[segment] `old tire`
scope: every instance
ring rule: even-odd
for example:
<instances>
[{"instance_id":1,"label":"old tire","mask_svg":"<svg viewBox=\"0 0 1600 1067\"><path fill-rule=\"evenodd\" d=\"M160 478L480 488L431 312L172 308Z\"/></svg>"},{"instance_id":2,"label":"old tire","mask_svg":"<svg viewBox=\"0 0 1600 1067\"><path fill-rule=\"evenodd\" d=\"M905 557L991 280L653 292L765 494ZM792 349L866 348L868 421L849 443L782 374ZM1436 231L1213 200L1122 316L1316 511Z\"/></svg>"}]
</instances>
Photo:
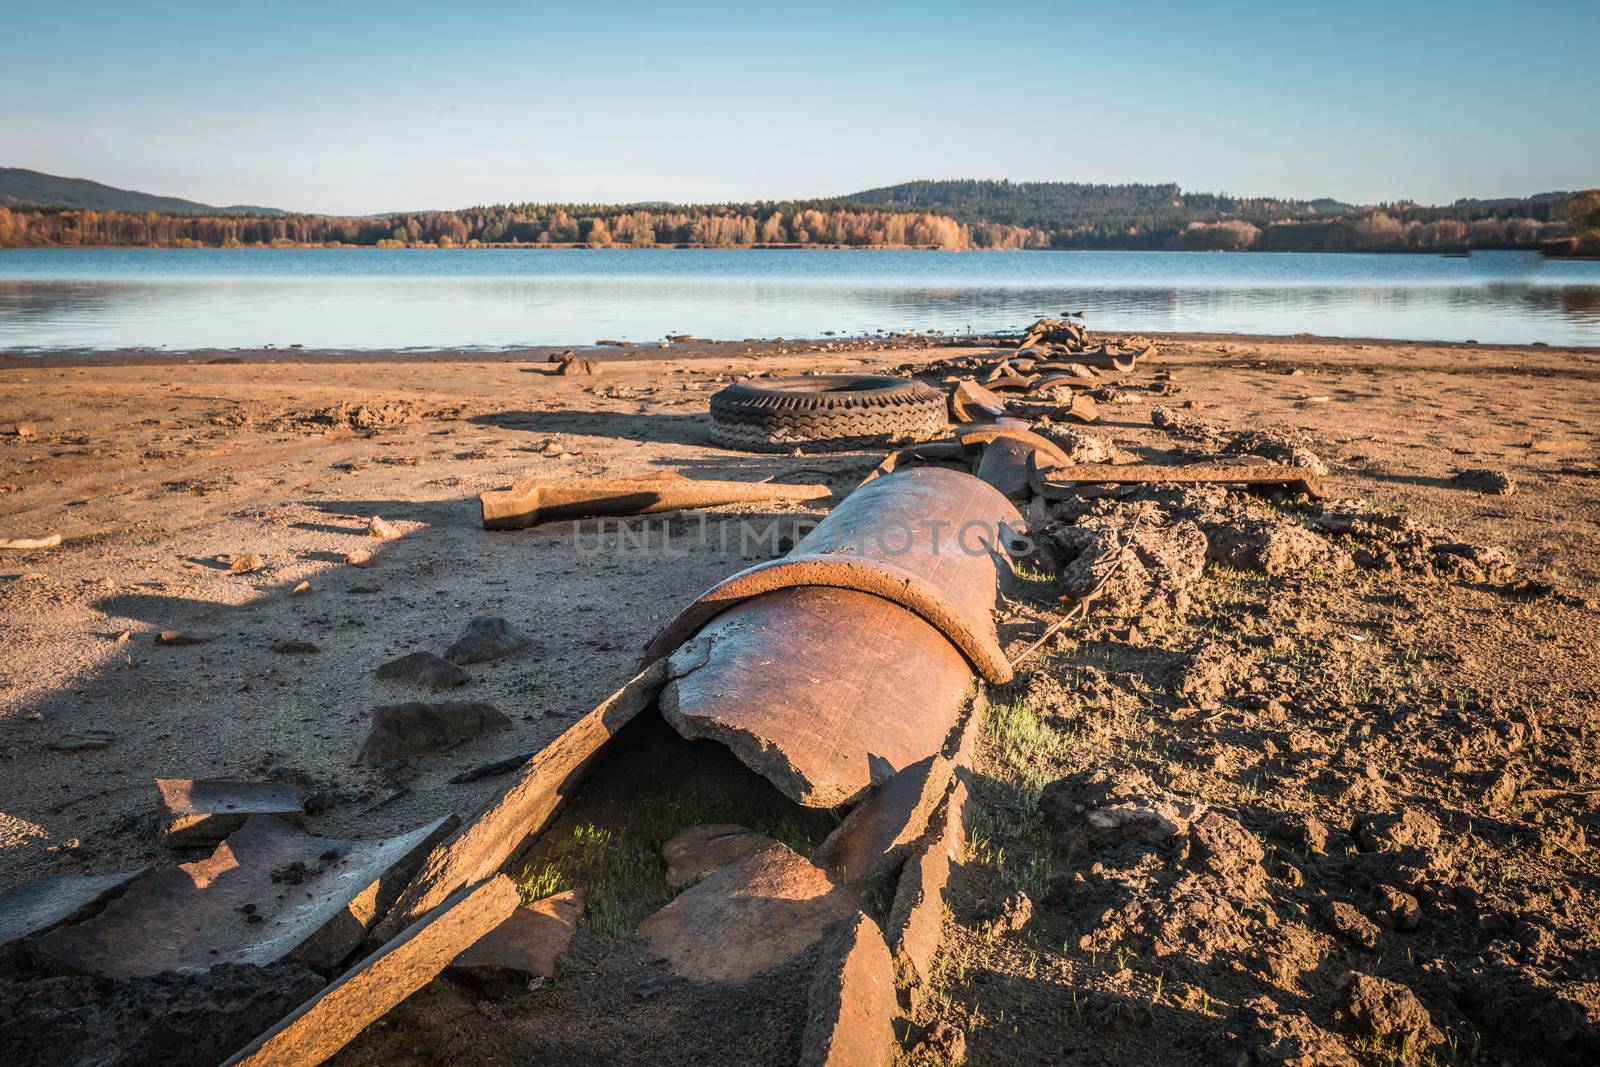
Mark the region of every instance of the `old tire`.
<instances>
[{"instance_id":1,"label":"old tire","mask_svg":"<svg viewBox=\"0 0 1600 1067\"><path fill-rule=\"evenodd\" d=\"M732 384L711 397L711 438L721 446L752 451L786 451L800 445L846 448L897 439L920 440L939 435L945 429L947 401L944 393L920 382L891 377L855 375L820 375L782 379L762 379Z\"/></svg>"}]
</instances>

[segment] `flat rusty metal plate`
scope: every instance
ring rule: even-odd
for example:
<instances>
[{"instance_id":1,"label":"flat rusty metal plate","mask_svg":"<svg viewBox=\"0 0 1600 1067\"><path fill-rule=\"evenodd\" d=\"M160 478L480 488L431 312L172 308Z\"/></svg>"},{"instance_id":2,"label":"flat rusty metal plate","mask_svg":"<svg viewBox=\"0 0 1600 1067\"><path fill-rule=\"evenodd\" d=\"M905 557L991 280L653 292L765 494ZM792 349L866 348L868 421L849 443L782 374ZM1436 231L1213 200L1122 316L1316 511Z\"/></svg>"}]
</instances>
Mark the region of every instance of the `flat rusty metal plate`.
<instances>
[{"instance_id":1,"label":"flat rusty metal plate","mask_svg":"<svg viewBox=\"0 0 1600 1067\"><path fill-rule=\"evenodd\" d=\"M358 842L312 836L272 816L252 816L205 859L159 870L135 882L93 919L54 930L35 941L37 950L54 964L77 972L110 977L148 976L164 972L195 973L221 963L266 965L286 958L321 969L334 968L357 944L376 918L381 898L400 888L386 883L386 877L419 857L456 820L450 815L396 837Z\"/></svg>"},{"instance_id":2,"label":"flat rusty metal plate","mask_svg":"<svg viewBox=\"0 0 1600 1067\"><path fill-rule=\"evenodd\" d=\"M807 587L776 591L726 610L668 660L671 679L661 692L661 714L684 738L717 740L793 800L808 807L830 807L859 800L876 783L940 751L958 719L973 680L971 668L955 647L927 622L887 600L853 590Z\"/></svg>"},{"instance_id":3,"label":"flat rusty metal plate","mask_svg":"<svg viewBox=\"0 0 1600 1067\"><path fill-rule=\"evenodd\" d=\"M708 590L665 628L648 649L647 658L666 656L694 635L709 620L734 605L776 590L812 586L855 590L888 600L922 617L959 649L985 678L998 685L1010 682L1011 670L997 640L993 611L1002 576L1010 576L1010 562L1004 547L1009 533L1026 527L1014 504L990 485L970 474L938 467L916 467L869 480L844 500L784 558L745 569Z\"/></svg>"}]
</instances>

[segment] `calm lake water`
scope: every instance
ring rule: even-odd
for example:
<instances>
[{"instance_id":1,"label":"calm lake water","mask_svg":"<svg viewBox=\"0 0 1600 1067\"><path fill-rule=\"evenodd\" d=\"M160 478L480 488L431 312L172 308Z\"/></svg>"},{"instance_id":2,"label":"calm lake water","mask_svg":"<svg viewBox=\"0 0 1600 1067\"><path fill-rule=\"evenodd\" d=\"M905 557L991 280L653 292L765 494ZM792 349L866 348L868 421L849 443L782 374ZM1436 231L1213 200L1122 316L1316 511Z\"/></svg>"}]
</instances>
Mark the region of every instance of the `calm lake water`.
<instances>
[{"instance_id":1,"label":"calm lake water","mask_svg":"<svg viewBox=\"0 0 1600 1067\"><path fill-rule=\"evenodd\" d=\"M380 349L586 344L602 338L650 342L672 333L726 339L904 330L984 331L1020 328L1040 315L1083 310L1092 329L1325 335L1600 346L1600 262L1548 260L1522 253L1487 253L1457 258L1419 255L1109 252L944 253L907 251L625 250L256 250L0 249L0 350L277 347Z\"/></svg>"}]
</instances>

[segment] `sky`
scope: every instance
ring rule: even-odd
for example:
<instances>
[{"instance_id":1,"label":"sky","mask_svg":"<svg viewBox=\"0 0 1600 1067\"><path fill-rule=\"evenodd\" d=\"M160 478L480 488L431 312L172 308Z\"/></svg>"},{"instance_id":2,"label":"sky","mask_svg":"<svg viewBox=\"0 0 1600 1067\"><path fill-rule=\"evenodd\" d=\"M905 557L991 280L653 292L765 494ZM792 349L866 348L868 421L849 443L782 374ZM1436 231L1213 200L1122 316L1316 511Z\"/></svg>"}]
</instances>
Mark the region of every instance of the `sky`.
<instances>
[{"instance_id":1,"label":"sky","mask_svg":"<svg viewBox=\"0 0 1600 1067\"><path fill-rule=\"evenodd\" d=\"M1600 186L1600 0L1292 3L986 2L631 3L453 2L101 3L0 1L6 44L0 68L0 163L221 205L248 204L339 214L451 208L498 202L720 202L838 195L910 179L971 177L1094 182L1175 182L1192 191L1372 202L1509 196Z\"/></svg>"}]
</instances>

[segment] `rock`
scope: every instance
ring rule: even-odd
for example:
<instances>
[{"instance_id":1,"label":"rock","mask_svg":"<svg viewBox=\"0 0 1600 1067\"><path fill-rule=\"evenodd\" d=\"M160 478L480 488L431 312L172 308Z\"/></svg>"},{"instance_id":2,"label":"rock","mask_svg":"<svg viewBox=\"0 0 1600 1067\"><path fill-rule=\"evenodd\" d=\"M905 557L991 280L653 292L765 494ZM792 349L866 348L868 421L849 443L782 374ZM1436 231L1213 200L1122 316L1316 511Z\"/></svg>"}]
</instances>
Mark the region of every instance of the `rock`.
<instances>
[{"instance_id":1,"label":"rock","mask_svg":"<svg viewBox=\"0 0 1600 1067\"><path fill-rule=\"evenodd\" d=\"M361 963L282 1020L276 1027L226 1061L226 1067L267 1067L271 1065L323 1063L373 1022L428 983L458 955L509 917L519 905L516 887L505 875L499 875L455 894Z\"/></svg>"},{"instance_id":2,"label":"rock","mask_svg":"<svg viewBox=\"0 0 1600 1067\"><path fill-rule=\"evenodd\" d=\"M1438 845L1441 838L1441 829L1437 821L1427 813L1414 809L1406 809L1397 814L1382 814L1368 817L1362 820L1356 832L1357 839L1362 849L1369 852L1396 852L1411 849L1429 849Z\"/></svg>"},{"instance_id":3,"label":"rock","mask_svg":"<svg viewBox=\"0 0 1600 1067\"><path fill-rule=\"evenodd\" d=\"M1375 914L1393 928L1405 932L1414 931L1420 927L1422 921L1420 903L1416 897L1388 885L1379 884L1374 890Z\"/></svg>"},{"instance_id":4,"label":"rock","mask_svg":"<svg viewBox=\"0 0 1600 1067\"><path fill-rule=\"evenodd\" d=\"M1343 901L1328 901L1322 907L1322 917L1332 931L1348 942L1369 951L1376 949L1381 938L1381 931L1375 924L1352 905Z\"/></svg>"},{"instance_id":5,"label":"rock","mask_svg":"<svg viewBox=\"0 0 1600 1067\"><path fill-rule=\"evenodd\" d=\"M1330 832L1325 824L1314 817L1296 813L1281 813L1274 818L1267 831L1270 836L1295 850L1315 855L1326 855L1331 837Z\"/></svg>"},{"instance_id":6,"label":"rock","mask_svg":"<svg viewBox=\"0 0 1600 1067\"><path fill-rule=\"evenodd\" d=\"M302 597L310 594L313 590L312 585L307 581L301 581L290 590L289 595L293 597Z\"/></svg>"},{"instance_id":7,"label":"rock","mask_svg":"<svg viewBox=\"0 0 1600 1067\"><path fill-rule=\"evenodd\" d=\"M1131 840L1156 845L1166 844L1188 833L1191 824L1207 810L1203 803L1178 799L1159 787L1141 772L1100 769L1067 776L1043 787L1038 805L1046 820L1057 833L1057 844L1070 854L1114 848Z\"/></svg>"},{"instance_id":8,"label":"rock","mask_svg":"<svg viewBox=\"0 0 1600 1067\"><path fill-rule=\"evenodd\" d=\"M452 747L492 729L509 724L509 719L491 704L480 702L446 702L434 704L415 702L381 706L372 710L372 727L357 757L372 767L408 756Z\"/></svg>"},{"instance_id":9,"label":"rock","mask_svg":"<svg viewBox=\"0 0 1600 1067\"><path fill-rule=\"evenodd\" d=\"M274 653L290 655L300 655L319 654L322 650L314 643L302 640L291 639L276 642L270 647Z\"/></svg>"},{"instance_id":10,"label":"rock","mask_svg":"<svg viewBox=\"0 0 1600 1067\"><path fill-rule=\"evenodd\" d=\"M562 361L557 372L562 375L596 375L600 373L600 366L597 361L585 358L573 358Z\"/></svg>"},{"instance_id":11,"label":"rock","mask_svg":"<svg viewBox=\"0 0 1600 1067\"><path fill-rule=\"evenodd\" d=\"M510 916L454 959L449 966L451 973L466 973L481 981L510 978L525 984L532 977L554 978L556 960L569 946L584 908L584 892L579 888L543 898L517 908Z\"/></svg>"},{"instance_id":12,"label":"rock","mask_svg":"<svg viewBox=\"0 0 1600 1067\"><path fill-rule=\"evenodd\" d=\"M1258 997L1245 1004L1239 1013L1245 1024L1239 1028L1250 1034L1249 1042L1256 1067L1359 1067L1359 1062L1344 1043L1300 1012L1282 1013L1269 998Z\"/></svg>"},{"instance_id":13,"label":"rock","mask_svg":"<svg viewBox=\"0 0 1600 1067\"><path fill-rule=\"evenodd\" d=\"M1228 646L1220 642L1209 642L1194 650L1180 678L1178 688L1179 695L1202 708L1215 707L1221 699L1237 686L1249 669L1248 662Z\"/></svg>"},{"instance_id":14,"label":"rock","mask_svg":"<svg viewBox=\"0 0 1600 1067\"><path fill-rule=\"evenodd\" d=\"M109 748L116 738L112 732L100 730L87 730L81 733L66 734L49 743L48 748L57 751L89 751Z\"/></svg>"},{"instance_id":15,"label":"rock","mask_svg":"<svg viewBox=\"0 0 1600 1067\"><path fill-rule=\"evenodd\" d=\"M735 824L709 824L687 828L662 844L662 854L667 863L666 882L670 888L677 889L693 884L719 868L738 861L776 843L769 835L754 832Z\"/></svg>"},{"instance_id":16,"label":"rock","mask_svg":"<svg viewBox=\"0 0 1600 1067\"><path fill-rule=\"evenodd\" d=\"M665 959L674 973L695 981L739 984L792 958L818 942L829 925L856 914L861 904L853 892L833 882L825 872L780 843L719 869L640 923L639 932L655 953Z\"/></svg>"},{"instance_id":17,"label":"rock","mask_svg":"<svg viewBox=\"0 0 1600 1067\"><path fill-rule=\"evenodd\" d=\"M520 631L504 618L478 615L467 622L452 645L445 651L444 658L458 665L491 660L526 647L532 643L531 639Z\"/></svg>"},{"instance_id":18,"label":"rock","mask_svg":"<svg viewBox=\"0 0 1600 1067\"><path fill-rule=\"evenodd\" d=\"M229 568L230 573L234 575L252 573L262 570L265 566L265 559L259 553L251 553L236 557L232 561Z\"/></svg>"},{"instance_id":19,"label":"rock","mask_svg":"<svg viewBox=\"0 0 1600 1067\"><path fill-rule=\"evenodd\" d=\"M1033 902L1023 891L1015 891L997 901L982 900L974 910L974 917L990 929L999 932L1017 932L1023 930L1033 918Z\"/></svg>"},{"instance_id":20,"label":"rock","mask_svg":"<svg viewBox=\"0 0 1600 1067\"><path fill-rule=\"evenodd\" d=\"M214 635L172 630L158 632L156 640L157 644L168 646L186 646L210 642L215 639Z\"/></svg>"},{"instance_id":21,"label":"rock","mask_svg":"<svg viewBox=\"0 0 1600 1067\"><path fill-rule=\"evenodd\" d=\"M1208 539L1207 559L1242 569L1273 575L1290 574L1314 568L1323 568L1337 572L1351 570L1355 563L1348 553L1298 523L1282 519L1240 518L1228 523L1208 524L1205 528Z\"/></svg>"},{"instance_id":22,"label":"rock","mask_svg":"<svg viewBox=\"0 0 1600 1067\"><path fill-rule=\"evenodd\" d=\"M403 534L397 527L378 516L374 516L368 521L367 530L369 536L387 541L400 538Z\"/></svg>"},{"instance_id":23,"label":"rock","mask_svg":"<svg viewBox=\"0 0 1600 1067\"><path fill-rule=\"evenodd\" d=\"M1414 1054L1442 1043L1445 1037L1410 988L1390 980L1353 971L1346 977L1340 1011L1348 1027L1358 1035L1382 1039L1401 1045Z\"/></svg>"},{"instance_id":24,"label":"rock","mask_svg":"<svg viewBox=\"0 0 1600 1067\"><path fill-rule=\"evenodd\" d=\"M21 438L30 438L37 436L37 428L35 424L29 423L18 423L9 429L9 435Z\"/></svg>"},{"instance_id":25,"label":"rock","mask_svg":"<svg viewBox=\"0 0 1600 1067\"><path fill-rule=\"evenodd\" d=\"M227 780L157 779L155 783L167 818L162 842L169 847L214 845L241 827L250 815L275 815L298 826L304 820L300 788L287 782L258 782Z\"/></svg>"},{"instance_id":26,"label":"rock","mask_svg":"<svg viewBox=\"0 0 1600 1067\"><path fill-rule=\"evenodd\" d=\"M347 565L359 568L367 568L372 564L373 560L372 552L365 550L355 550L345 556L344 561Z\"/></svg>"},{"instance_id":27,"label":"rock","mask_svg":"<svg viewBox=\"0 0 1600 1067\"><path fill-rule=\"evenodd\" d=\"M170 974L114 980L81 976L55 977L0 987L0 1061L11 1067L212 1067L320 989L325 980L303 963L281 963L266 967L224 963L196 976Z\"/></svg>"},{"instance_id":28,"label":"rock","mask_svg":"<svg viewBox=\"0 0 1600 1067\"><path fill-rule=\"evenodd\" d=\"M378 668L375 675L379 680L400 682L437 690L458 686L469 680L469 674L461 667L430 652L418 651L403 656L384 664Z\"/></svg>"},{"instance_id":29,"label":"rock","mask_svg":"<svg viewBox=\"0 0 1600 1067\"><path fill-rule=\"evenodd\" d=\"M1463 487L1488 495L1512 495L1516 489L1516 482L1507 471L1495 469L1468 469L1455 474L1452 480Z\"/></svg>"},{"instance_id":30,"label":"rock","mask_svg":"<svg viewBox=\"0 0 1600 1067\"><path fill-rule=\"evenodd\" d=\"M58 533L41 537L0 539L0 550L9 551L34 551L58 548L62 542L62 537Z\"/></svg>"},{"instance_id":31,"label":"rock","mask_svg":"<svg viewBox=\"0 0 1600 1067\"><path fill-rule=\"evenodd\" d=\"M864 1067L890 1063L896 1046L893 1024L898 1014L892 959L877 924L859 912L830 930L822 946L808 997L806 1021L801 1040L800 1067Z\"/></svg>"}]
</instances>

